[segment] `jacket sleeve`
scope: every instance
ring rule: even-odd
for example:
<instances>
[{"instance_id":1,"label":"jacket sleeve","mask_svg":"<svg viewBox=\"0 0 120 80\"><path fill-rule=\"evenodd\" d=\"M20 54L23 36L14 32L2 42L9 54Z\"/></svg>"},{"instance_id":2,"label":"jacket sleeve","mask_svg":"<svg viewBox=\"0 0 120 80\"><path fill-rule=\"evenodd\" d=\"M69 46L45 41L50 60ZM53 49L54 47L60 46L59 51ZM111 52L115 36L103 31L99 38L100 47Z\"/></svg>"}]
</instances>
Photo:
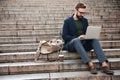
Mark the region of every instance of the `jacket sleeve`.
<instances>
[{"instance_id":1,"label":"jacket sleeve","mask_svg":"<svg viewBox=\"0 0 120 80\"><path fill-rule=\"evenodd\" d=\"M87 28L89 26L88 21L87 19L84 19L83 23L84 21L84 25L83 34L86 34Z\"/></svg>"},{"instance_id":2,"label":"jacket sleeve","mask_svg":"<svg viewBox=\"0 0 120 80\"><path fill-rule=\"evenodd\" d=\"M76 36L71 35L70 32L70 22L67 18L66 20L64 20L62 31L62 37L65 41L69 41L73 39L74 38L76 38Z\"/></svg>"}]
</instances>

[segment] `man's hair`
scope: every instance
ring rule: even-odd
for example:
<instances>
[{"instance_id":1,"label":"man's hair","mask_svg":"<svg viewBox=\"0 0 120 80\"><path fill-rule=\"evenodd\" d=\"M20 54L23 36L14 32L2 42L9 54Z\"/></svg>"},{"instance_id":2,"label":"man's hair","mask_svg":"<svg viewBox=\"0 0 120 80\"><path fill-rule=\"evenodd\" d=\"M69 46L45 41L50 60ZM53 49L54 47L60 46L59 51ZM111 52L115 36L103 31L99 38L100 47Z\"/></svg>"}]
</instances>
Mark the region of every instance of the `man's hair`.
<instances>
[{"instance_id":1,"label":"man's hair","mask_svg":"<svg viewBox=\"0 0 120 80\"><path fill-rule=\"evenodd\" d=\"M84 8L85 9L86 8L85 4L82 3L78 3L75 5L75 9L78 10L80 8Z\"/></svg>"}]
</instances>

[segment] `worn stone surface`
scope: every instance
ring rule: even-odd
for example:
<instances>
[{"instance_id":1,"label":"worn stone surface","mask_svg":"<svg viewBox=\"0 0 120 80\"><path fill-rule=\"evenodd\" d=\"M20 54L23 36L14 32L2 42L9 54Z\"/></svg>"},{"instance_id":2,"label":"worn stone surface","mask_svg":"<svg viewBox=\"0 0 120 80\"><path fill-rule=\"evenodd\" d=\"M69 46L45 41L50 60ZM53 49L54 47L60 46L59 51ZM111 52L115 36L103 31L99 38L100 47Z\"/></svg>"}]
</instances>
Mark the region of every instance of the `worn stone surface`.
<instances>
[{"instance_id":1,"label":"worn stone surface","mask_svg":"<svg viewBox=\"0 0 120 80\"><path fill-rule=\"evenodd\" d=\"M113 69L117 69L115 68L120 69L120 63L118 63L117 61L113 63L111 63L111 68Z\"/></svg>"},{"instance_id":2,"label":"worn stone surface","mask_svg":"<svg viewBox=\"0 0 120 80\"><path fill-rule=\"evenodd\" d=\"M120 80L120 65L119 67L120 62L119 58L120 58L119 50L120 46L120 28L119 17L120 19L119 13L120 13L119 9L119 5L120 1L118 0L65 0L0 0L0 52L2 52L0 55L0 80L21 80L25 79L30 80L80 80ZM84 16L88 19L89 25L93 25L102 26L102 28L100 36L100 43L102 46L102 48L110 49L112 50L104 51L106 56L111 58L109 63L111 68L116 70L114 76L105 75L100 72L96 75L91 75L89 71L85 72L89 68L84 64L82 63L78 54L74 53L66 53L64 54L65 58L64 62L46 62L44 61L45 59L54 60L58 57L56 53L45 56L42 55L37 63L33 62L33 61L38 44L38 42L42 39L43 39L47 40L52 38L61 37L61 35L60 34L64 19L69 16L73 13L74 8L73 8L76 3L81 1L85 3L86 5L87 3L87 12L89 13ZM98 63L98 60L92 60L99 71L100 67ZM22 52L20 51L27 52L31 51L34 53L26 53L24 54L20 53L16 54L14 53L8 54L11 52ZM88 54L91 58L96 58L94 54L95 53L92 53ZM7 75L9 74L22 74L20 75ZM5 52L10 52L6 54L8 55L4 55ZM36 73L41 73L39 74L34 74ZM44 73L47 72L49 73Z\"/></svg>"},{"instance_id":3,"label":"worn stone surface","mask_svg":"<svg viewBox=\"0 0 120 80\"><path fill-rule=\"evenodd\" d=\"M7 62L18 62L29 61L33 61L36 55L36 52L16 52L12 53L1 53L0 56L0 62L4 62L2 63ZM57 53L57 52L47 55L40 55L39 60L43 60L56 61L58 59L58 55L61 54L65 55L64 56L64 59L67 60L71 60L80 59L82 58L78 55L80 54L67 52L64 53L64 50L63 53ZM120 49L106 49L102 50L104 51L106 56L109 58L119 58L120 56L119 52L120 54ZM92 59L96 58L96 56L93 51L89 52L88 51L88 56Z\"/></svg>"},{"instance_id":4,"label":"worn stone surface","mask_svg":"<svg viewBox=\"0 0 120 80\"><path fill-rule=\"evenodd\" d=\"M6 44L10 44L10 43L14 45L18 43L37 43L41 40L41 38L47 39L49 38L47 37L52 38L56 36L60 36L60 32L63 24L63 20L67 17L71 15L73 12L75 3L79 2L79 0L73 0L75 1L69 0L71 1L63 0L55 0L50 2L49 0L45 1L41 0L32 1L34 0L23 0L25 1L17 0L10 0L12 1L1 0L0 3L1 4L0 7L0 38L3 37L0 40L0 43L5 44L5 45L1 47L0 45L1 52L8 52L27 51L31 51L35 50L34 46L33 44L32 48L26 48L26 50L20 48L15 50L14 50L14 46L10 46L13 47L13 48L7 50L7 46L5 46ZM85 17L87 17L89 22L89 25L95 25L102 26L102 30L100 38L100 40L120 40L119 31L120 30L119 23L119 9L118 5L119 1L115 0L108 0L104 1L104 0L98 3L98 0L96 1L92 0L90 1L86 1L80 0L83 2L86 4L87 4L87 12L90 14L86 14ZM119 43L114 43L108 42L110 43L103 43L103 48L120 48ZM25 37L23 38L17 38L16 40L16 37ZM44 38L45 36L48 38ZM24 44L22 45L25 46Z\"/></svg>"},{"instance_id":5,"label":"worn stone surface","mask_svg":"<svg viewBox=\"0 0 120 80\"><path fill-rule=\"evenodd\" d=\"M58 71L59 67L58 69L58 64L52 63L35 63L31 62L29 63L25 63L19 64L19 62L17 66L17 64L11 64L10 68L9 66L10 74L19 74L32 73L37 73L35 72L40 73L38 72L42 73L49 72L54 72Z\"/></svg>"},{"instance_id":6,"label":"worn stone surface","mask_svg":"<svg viewBox=\"0 0 120 80\"><path fill-rule=\"evenodd\" d=\"M42 74L28 74L18 75L14 75L0 76L0 78L2 80L49 80L49 73L44 73Z\"/></svg>"},{"instance_id":7,"label":"worn stone surface","mask_svg":"<svg viewBox=\"0 0 120 80\"><path fill-rule=\"evenodd\" d=\"M69 71L67 72L72 71L85 71L89 69L87 65L82 62L84 61L78 60L64 60L64 62L57 61L55 62L50 62L42 61L43 60L36 62L22 62L12 63L8 63L0 64L1 70L2 71L1 73L1 74L5 74L6 73L2 73L4 71L4 69L7 74L20 74L35 73L40 73L38 72L42 73L49 72L47 73L52 72L62 72ZM120 63L120 59L119 58L113 59L115 58L111 59L113 58L109 59L110 67L112 69L119 69L119 65L115 65L115 64L119 64ZM99 70L101 69L99 63L97 59L91 61L95 62L94 63L96 68ZM7 69L7 73L6 71Z\"/></svg>"},{"instance_id":8,"label":"worn stone surface","mask_svg":"<svg viewBox=\"0 0 120 80\"><path fill-rule=\"evenodd\" d=\"M82 71L84 72L69 72L65 73L67 72L59 73L51 73L50 75L52 79L53 80L109 80L112 78L110 76L103 74L100 73L100 71L98 75L92 75L88 72Z\"/></svg>"},{"instance_id":9,"label":"worn stone surface","mask_svg":"<svg viewBox=\"0 0 120 80\"><path fill-rule=\"evenodd\" d=\"M6 65L6 67L1 67L0 65L0 75L4 75L4 74L8 75L9 73L9 69Z\"/></svg>"}]
</instances>

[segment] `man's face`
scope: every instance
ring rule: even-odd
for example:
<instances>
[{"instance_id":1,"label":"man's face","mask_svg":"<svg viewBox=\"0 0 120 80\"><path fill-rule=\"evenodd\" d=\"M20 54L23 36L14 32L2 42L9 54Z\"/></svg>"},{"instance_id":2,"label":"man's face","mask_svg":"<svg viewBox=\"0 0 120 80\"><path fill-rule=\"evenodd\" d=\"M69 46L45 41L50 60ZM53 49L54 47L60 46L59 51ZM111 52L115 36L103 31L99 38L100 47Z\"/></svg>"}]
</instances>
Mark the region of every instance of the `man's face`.
<instances>
[{"instance_id":1,"label":"man's face","mask_svg":"<svg viewBox=\"0 0 120 80\"><path fill-rule=\"evenodd\" d=\"M79 8L77 11L77 15L78 19L82 18L84 15L86 11L87 10L83 8Z\"/></svg>"}]
</instances>

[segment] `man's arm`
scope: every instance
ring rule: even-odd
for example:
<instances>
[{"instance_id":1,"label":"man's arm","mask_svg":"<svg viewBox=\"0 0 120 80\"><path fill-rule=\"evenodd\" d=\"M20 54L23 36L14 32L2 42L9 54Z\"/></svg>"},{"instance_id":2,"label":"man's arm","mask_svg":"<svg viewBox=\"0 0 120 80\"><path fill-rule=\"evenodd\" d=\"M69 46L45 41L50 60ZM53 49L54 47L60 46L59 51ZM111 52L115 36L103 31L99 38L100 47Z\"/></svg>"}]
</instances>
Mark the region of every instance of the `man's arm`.
<instances>
[{"instance_id":1,"label":"man's arm","mask_svg":"<svg viewBox=\"0 0 120 80\"><path fill-rule=\"evenodd\" d=\"M64 20L64 22L62 30L62 37L65 41L69 41L74 38L76 38L76 36L73 36L69 34L70 32L70 28L69 30L70 26L69 24L70 24L68 20Z\"/></svg>"}]
</instances>

